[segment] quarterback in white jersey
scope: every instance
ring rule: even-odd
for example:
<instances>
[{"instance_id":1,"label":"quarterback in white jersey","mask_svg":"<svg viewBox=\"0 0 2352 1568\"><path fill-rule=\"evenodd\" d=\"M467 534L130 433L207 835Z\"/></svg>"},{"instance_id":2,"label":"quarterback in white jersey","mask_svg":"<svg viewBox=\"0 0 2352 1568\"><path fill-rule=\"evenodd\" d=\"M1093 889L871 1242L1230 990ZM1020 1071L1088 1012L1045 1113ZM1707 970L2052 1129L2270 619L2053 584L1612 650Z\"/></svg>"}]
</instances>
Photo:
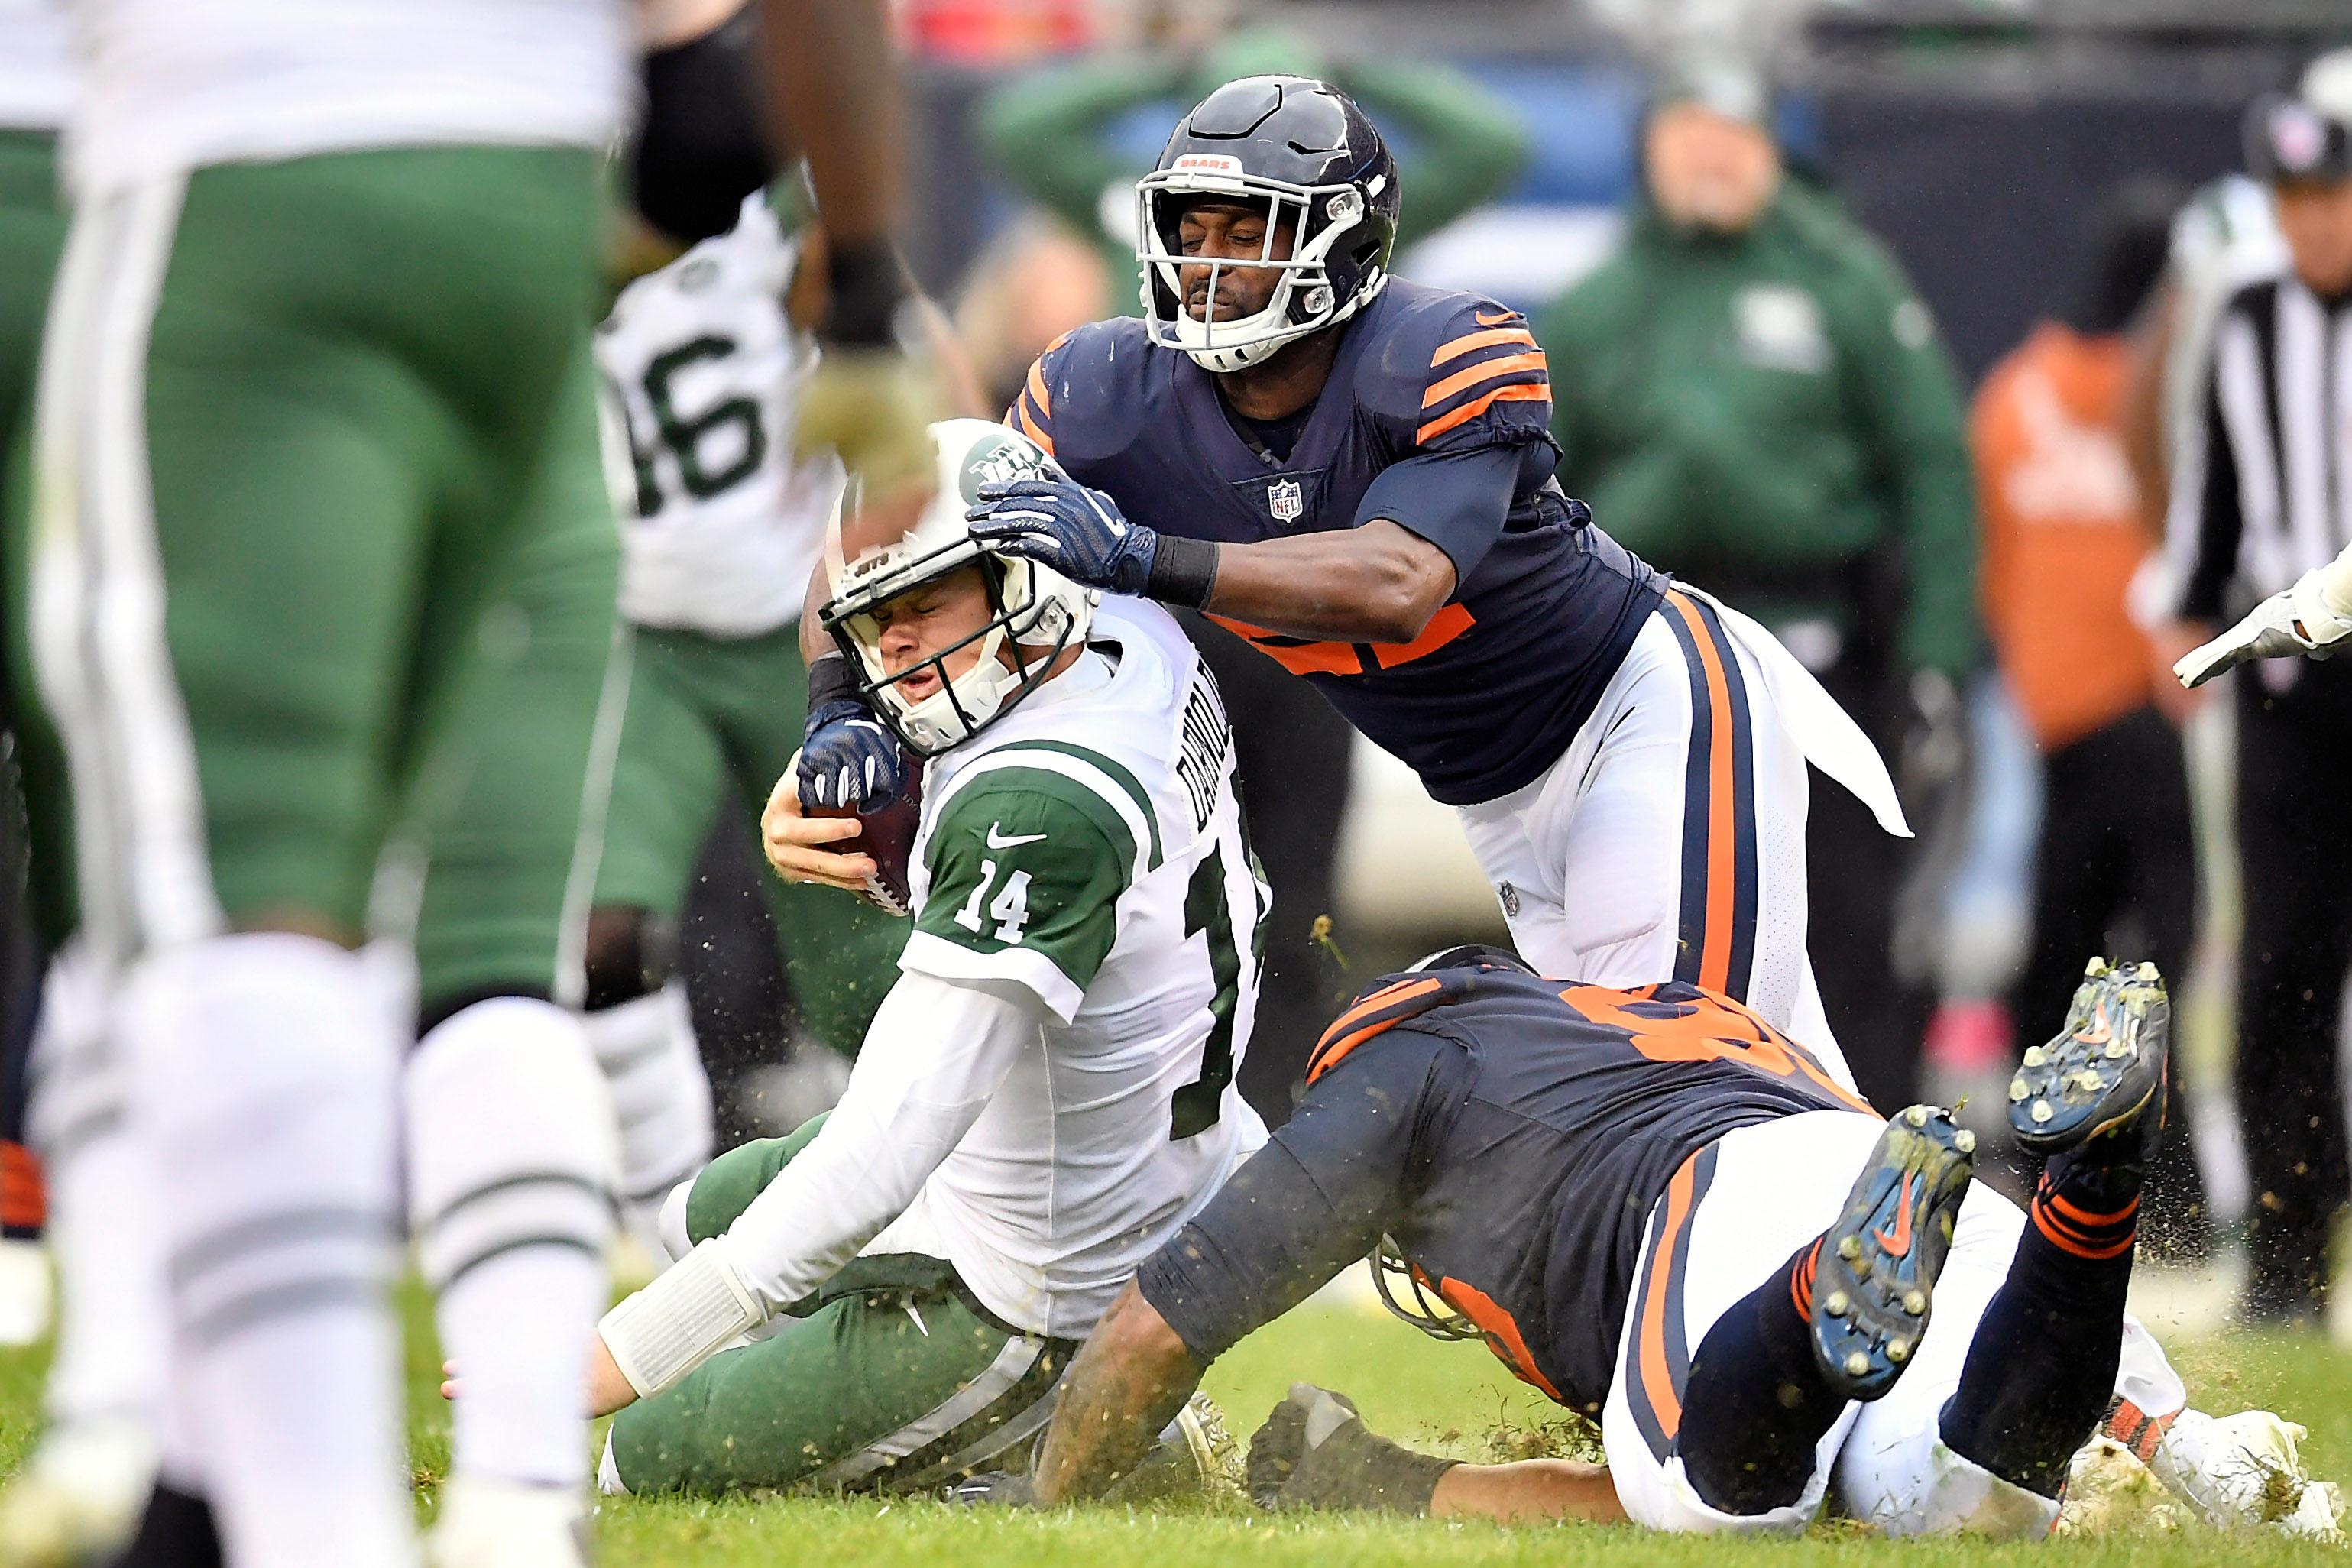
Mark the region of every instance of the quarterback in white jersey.
<instances>
[{"instance_id":1,"label":"quarterback in white jersey","mask_svg":"<svg viewBox=\"0 0 2352 1568\"><path fill-rule=\"evenodd\" d=\"M906 882L914 929L841 1102L820 1127L730 1152L677 1194L664 1217L680 1261L605 1319L598 1342L597 1404L618 1407L602 1480L629 1492L751 1486L920 1487L994 1464L1043 1425L1069 1352L1148 1254L1203 1204L1265 1132L1233 1086L1256 999L1255 931L1268 900L1243 834L1228 727L1213 681L1171 619L1149 605L1097 612L1088 594L1044 567L985 552L969 538L962 512L981 483L1047 468L1044 452L1003 426L964 419L935 426L940 491L911 534L835 567L825 616L906 746L930 758ZM803 818L789 773L769 809L772 838L862 830L878 844L887 826Z\"/></svg>"}]
</instances>

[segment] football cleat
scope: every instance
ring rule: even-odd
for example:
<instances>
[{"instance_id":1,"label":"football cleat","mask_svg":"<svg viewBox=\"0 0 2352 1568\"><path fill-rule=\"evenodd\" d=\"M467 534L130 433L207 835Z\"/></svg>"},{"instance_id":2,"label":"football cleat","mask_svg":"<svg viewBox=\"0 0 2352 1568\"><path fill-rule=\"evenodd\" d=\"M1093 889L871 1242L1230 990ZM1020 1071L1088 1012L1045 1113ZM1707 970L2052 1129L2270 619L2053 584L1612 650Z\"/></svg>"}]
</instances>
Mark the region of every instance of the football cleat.
<instances>
[{"instance_id":1,"label":"football cleat","mask_svg":"<svg viewBox=\"0 0 2352 1568\"><path fill-rule=\"evenodd\" d=\"M1952 1243L1958 1213L1970 1183L1975 1136L1939 1108L1916 1104L1890 1120L1836 1222L1824 1233L1818 1255L1811 1309L1815 1357L1831 1388L1851 1400L1871 1401L1886 1394L1909 1362L1930 1320L1936 1281Z\"/></svg>"},{"instance_id":2,"label":"football cleat","mask_svg":"<svg viewBox=\"0 0 2352 1568\"><path fill-rule=\"evenodd\" d=\"M425 1560L429 1568L586 1568L591 1561L583 1495L577 1488L538 1486L477 1476L454 1476L442 1486L437 1519L425 1540Z\"/></svg>"},{"instance_id":3,"label":"football cleat","mask_svg":"<svg viewBox=\"0 0 2352 1568\"><path fill-rule=\"evenodd\" d=\"M2267 1411L2252 1410L2217 1418L2190 1408L2179 1413L2148 1460L2148 1468L2207 1523L2222 1530L2268 1530L2286 1536L2341 1543L2342 1499L2334 1484L2311 1479L2298 1451L2306 1430Z\"/></svg>"},{"instance_id":4,"label":"football cleat","mask_svg":"<svg viewBox=\"0 0 2352 1568\"><path fill-rule=\"evenodd\" d=\"M110 1561L131 1541L146 1509L155 1473L154 1443L144 1422L120 1418L86 1420L51 1429L30 1460L0 1494L0 1564L7 1568L65 1568L76 1564Z\"/></svg>"},{"instance_id":5,"label":"football cleat","mask_svg":"<svg viewBox=\"0 0 2352 1568\"><path fill-rule=\"evenodd\" d=\"M1195 1393L1160 1434L1157 1445L1132 1471L1109 1490L1105 1500L1134 1502L1181 1497L1229 1496L1242 1489L1245 1479L1243 1457L1222 1407L1205 1393Z\"/></svg>"},{"instance_id":6,"label":"football cleat","mask_svg":"<svg viewBox=\"0 0 2352 1568\"><path fill-rule=\"evenodd\" d=\"M2170 1008L2163 980L2152 963L2114 965L2094 957L2071 1003L2063 1028L2044 1045L2028 1048L2009 1089L2011 1124L2020 1147L2031 1155L2046 1158L2135 1125L2152 1102L2158 1119L2149 1131L2161 1130Z\"/></svg>"}]
</instances>

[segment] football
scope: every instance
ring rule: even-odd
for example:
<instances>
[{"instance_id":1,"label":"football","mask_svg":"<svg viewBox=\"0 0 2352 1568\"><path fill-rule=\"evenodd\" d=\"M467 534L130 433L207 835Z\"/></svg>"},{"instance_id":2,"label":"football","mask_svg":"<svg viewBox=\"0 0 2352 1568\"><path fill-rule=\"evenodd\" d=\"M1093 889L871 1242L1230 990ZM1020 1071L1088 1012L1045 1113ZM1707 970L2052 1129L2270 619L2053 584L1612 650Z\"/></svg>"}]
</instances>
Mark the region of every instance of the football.
<instances>
[{"instance_id":1,"label":"football","mask_svg":"<svg viewBox=\"0 0 2352 1568\"><path fill-rule=\"evenodd\" d=\"M922 773L919 764L908 767L906 787L894 799L868 813L844 806L807 806L803 809L811 817L855 817L862 826L859 835L825 847L843 854L865 853L874 858L877 868L863 896L889 913L905 916L910 910L909 862L919 825L922 793Z\"/></svg>"}]
</instances>

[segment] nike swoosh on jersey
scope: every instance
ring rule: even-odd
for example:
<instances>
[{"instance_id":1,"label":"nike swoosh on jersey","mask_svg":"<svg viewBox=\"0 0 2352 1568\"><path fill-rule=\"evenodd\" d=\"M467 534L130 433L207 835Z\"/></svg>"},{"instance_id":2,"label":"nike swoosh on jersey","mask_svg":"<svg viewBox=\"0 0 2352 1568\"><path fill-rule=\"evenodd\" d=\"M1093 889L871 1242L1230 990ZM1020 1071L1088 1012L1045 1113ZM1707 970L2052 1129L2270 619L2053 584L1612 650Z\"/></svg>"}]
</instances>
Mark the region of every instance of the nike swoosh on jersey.
<instances>
[{"instance_id":1,"label":"nike swoosh on jersey","mask_svg":"<svg viewBox=\"0 0 2352 1568\"><path fill-rule=\"evenodd\" d=\"M1474 319L1481 327L1492 327L1516 319L1517 312L1507 310L1491 312L1481 310L1474 312Z\"/></svg>"},{"instance_id":2,"label":"nike swoosh on jersey","mask_svg":"<svg viewBox=\"0 0 2352 1568\"><path fill-rule=\"evenodd\" d=\"M992 851L1001 851L1024 845L1045 840L1048 836L1043 833L1031 835L1005 837L1001 834L1001 824L992 822L985 836L986 847Z\"/></svg>"}]
</instances>

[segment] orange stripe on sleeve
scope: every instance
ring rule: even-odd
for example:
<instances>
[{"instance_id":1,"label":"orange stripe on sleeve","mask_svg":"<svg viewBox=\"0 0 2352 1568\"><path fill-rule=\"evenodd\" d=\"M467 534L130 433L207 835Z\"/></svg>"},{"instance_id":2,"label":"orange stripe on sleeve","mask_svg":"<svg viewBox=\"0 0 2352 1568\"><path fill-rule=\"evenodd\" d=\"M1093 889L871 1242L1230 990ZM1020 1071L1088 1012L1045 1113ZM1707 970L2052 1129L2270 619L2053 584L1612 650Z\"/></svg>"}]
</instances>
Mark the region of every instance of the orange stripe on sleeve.
<instances>
[{"instance_id":1,"label":"orange stripe on sleeve","mask_svg":"<svg viewBox=\"0 0 2352 1568\"><path fill-rule=\"evenodd\" d=\"M1735 893L1735 825L1733 728L1730 690L1719 652L1705 621L1686 595L1669 591L1665 598L1690 630L1701 661L1712 718L1709 763L1710 791L1707 834L1706 903L1698 985L1706 990L1727 990Z\"/></svg>"},{"instance_id":2,"label":"orange stripe on sleeve","mask_svg":"<svg viewBox=\"0 0 2352 1568\"><path fill-rule=\"evenodd\" d=\"M1517 372L1528 371L1546 372L1547 359L1539 348L1528 353L1507 355L1478 363L1433 384L1424 394L1423 407L1426 410L1478 384Z\"/></svg>"},{"instance_id":3,"label":"orange stripe on sleeve","mask_svg":"<svg viewBox=\"0 0 2352 1568\"><path fill-rule=\"evenodd\" d=\"M1371 994L1336 1019L1322 1036L1311 1056L1306 1079L1310 1084L1361 1044L1391 1027L1396 1020L1376 1016L1390 1006L1427 994L1443 987L1443 980L1432 977L1415 981L1402 981Z\"/></svg>"},{"instance_id":4,"label":"orange stripe on sleeve","mask_svg":"<svg viewBox=\"0 0 2352 1568\"><path fill-rule=\"evenodd\" d=\"M1050 419L1052 413L1050 398L1042 373L1042 358L1030 367L1026 383L1027 390L1042 417Z\"/></svg>"},{"instance_id":5,"label":"orange stripe on sleeve","mask_svg":"<svg viewBox=\"0 0 2352 1568\"><path fill-rule=\"evenodd\" d=\"M1018 422L1023 432L1049 456L1055 456L1055 447L1052 437L1031 416L1024 394L1024 397L1016 402L1014 410L1018 416Z\"/></svg>"},{"instance_id":6,"label":"orange stripe on sleeve","mask_svg":"<svg viewBox=\"0 0 2352 1568\"><path fill-rule=\"evenodd\" d=\"M1499 387L1437 419L1421 426L1415 435L1416 445L1423 444L1475 418L1498 401L1551 401L1547 385L1521 384Z\"/></svg>"},{"instance_id":7,"label":"orange stripe on sleeve","mask_svg":"<svg viewBox=\"0 0 2352 1568\"><path fill-rule=\"evenodd\" d=\"M1523 343L1532 348L1538 346L1531 332L1524 328L1498 328L1466 334L1441 345L1433 357L1431 363L1434 369L1477 349L1502 343Z\"/></svg>"}]
</instances>

